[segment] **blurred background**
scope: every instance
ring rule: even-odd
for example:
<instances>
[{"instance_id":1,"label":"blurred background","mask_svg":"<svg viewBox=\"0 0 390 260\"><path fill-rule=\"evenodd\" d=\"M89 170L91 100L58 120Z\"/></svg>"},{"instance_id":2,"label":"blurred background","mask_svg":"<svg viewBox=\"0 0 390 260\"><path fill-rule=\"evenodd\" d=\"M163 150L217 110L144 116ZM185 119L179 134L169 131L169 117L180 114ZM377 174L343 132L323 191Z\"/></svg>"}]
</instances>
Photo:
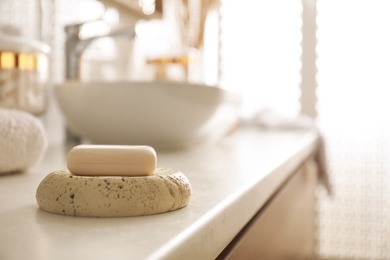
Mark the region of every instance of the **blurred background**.
<instances>
[{"instance_id":1,"label":"blurred background","mask_svg":"<svg viewBox=\"0 0 390 260\"><path fill-rule=\"evenodd\" d=\"M106 34L113 28L133 27L137 35L135 40L130 37L101 38L94 41L84 51L81 67L81 80L152 80L156 79L185 80L213 85L241 93L243 99L242 118L250 118L259 111L271 110L285 117L293 118L302 112L301 101L301 82L303 22L302 12L308 4L317 5L315 10L316 61L312 68L316 82L312 87L315 94L309 101L315 109L314 117L324 135L327 147L330 176L334 191L333 197L327 196L323 190L319 190L318 214L317 251L320 259L390 259L390 161L389 154L390 136L389 103L390 89L390 2L386 0L323 0L311 1L289 0L192 1L178 0L101 0L30 0L26 1L0 0L0 33L17 35L47 43L52 48L49 57L49 81L52 86L65 80L65 25L84 23L80 30L80 37L85 38ZM41 117L46 122L57 122L50 125L51 131L56 132L62 127L55 103L49 100L49 107ZM60 141L61 137L52 135L52 142Z\"/></svg>"}]
</instances>

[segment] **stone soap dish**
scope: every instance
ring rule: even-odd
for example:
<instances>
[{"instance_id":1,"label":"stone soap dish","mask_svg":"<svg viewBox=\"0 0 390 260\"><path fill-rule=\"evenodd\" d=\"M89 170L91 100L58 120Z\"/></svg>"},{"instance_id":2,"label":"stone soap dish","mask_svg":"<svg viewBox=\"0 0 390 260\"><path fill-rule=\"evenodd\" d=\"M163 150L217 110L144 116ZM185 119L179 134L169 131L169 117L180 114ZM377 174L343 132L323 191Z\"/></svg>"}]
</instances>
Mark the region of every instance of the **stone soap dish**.
<instances>
[{"instance_id":1,"label":"stone soap dish","mask_svg":"<svg viewBox=\"0 0 390 260\"><path fill-rule=\"evenodd\" d=\"M116 176L78 176L74 175L68 171L60 171L52 172L44 178L37 188L36 197L39 207L46 212L63 215L86 217L125 217L155 214L167 212L179 209L185 207L188 203L191 193L191 186L189 181L185 175L179 171L166 168L156 168L152 176L134 176L130 177Z\"/></svg>"},{"instance_id":2,"label":"stone soap dish","mask_svg":"<svg viewBox=\"0 0 390 260\"><path fill-rule=\"evenodd\" d=\"M215 87L186 83L158 81L148 82L132 82L92 82L88 83L76 82L69 82L56 86L55 91L58 103L66 120L67 126L73 133L94 144L113 144L150 145L158 149L167 148L187 147L196 144L216 140L222 137L236 125L239 116L240 98L234 93Z\"/></svg>"}]
</instances>

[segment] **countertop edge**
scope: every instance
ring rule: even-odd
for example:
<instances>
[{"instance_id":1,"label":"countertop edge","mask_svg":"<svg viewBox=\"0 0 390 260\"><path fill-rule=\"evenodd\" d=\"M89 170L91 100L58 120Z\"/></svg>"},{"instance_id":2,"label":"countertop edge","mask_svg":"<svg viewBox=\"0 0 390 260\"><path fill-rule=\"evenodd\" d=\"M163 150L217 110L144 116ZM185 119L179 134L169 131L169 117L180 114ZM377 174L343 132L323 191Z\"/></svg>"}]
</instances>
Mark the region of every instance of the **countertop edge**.
<instances>
[{"instance_id":1,"label":"countertop edge","mask_svg":"<svg viewBox=\"0 0 390 260\"><path fill-rule=\"evenodd\" d=\"M293 173L292 169L296 169L307 159L317 151L319 136L317 132L310 131L302 137L301 144L297 146L290 156L276 168L270 169L269 174L264 178L259 178L254 182L244 186L239 190L226 198L217 206L185 230L169 241L161 248L146 259L206 259L211 257L216 258L229 243L277 190L288 178ZM203 249L189 255L187 250L188 246ZM241 203L242 201L249 200L254 197L257 197L256 203ZM240 212L243 214L232 214L236 212Z\"/></svg>"}]
</instances>

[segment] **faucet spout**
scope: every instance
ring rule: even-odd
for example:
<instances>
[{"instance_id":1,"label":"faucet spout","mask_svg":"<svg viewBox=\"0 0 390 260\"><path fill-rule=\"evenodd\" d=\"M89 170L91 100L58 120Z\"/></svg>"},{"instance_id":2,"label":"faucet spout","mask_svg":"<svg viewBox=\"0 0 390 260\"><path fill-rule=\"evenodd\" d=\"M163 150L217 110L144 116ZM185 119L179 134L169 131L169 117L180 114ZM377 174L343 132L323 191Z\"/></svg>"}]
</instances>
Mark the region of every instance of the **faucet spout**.
<instances>
[{"instance_id":1,"label":"faucet spout","mask_svg":"<svg viewBox=\"0 0 390 260\"><path fill-rule=\"evenodd\" d=\"M81 27L86 23L81 23L79 24L75 24L69 25L65 27L66 38L65 49L65 61L66 63L65 76L67 80L75 80L80 79L80 59L83 53L91 43L97 39L106 37L129 36L133 39L136 35L135 32L134 27L124 28L113 30L107 34L99 35L85 39L81 39L80 34Z\"/></svg>"}]
</instances>

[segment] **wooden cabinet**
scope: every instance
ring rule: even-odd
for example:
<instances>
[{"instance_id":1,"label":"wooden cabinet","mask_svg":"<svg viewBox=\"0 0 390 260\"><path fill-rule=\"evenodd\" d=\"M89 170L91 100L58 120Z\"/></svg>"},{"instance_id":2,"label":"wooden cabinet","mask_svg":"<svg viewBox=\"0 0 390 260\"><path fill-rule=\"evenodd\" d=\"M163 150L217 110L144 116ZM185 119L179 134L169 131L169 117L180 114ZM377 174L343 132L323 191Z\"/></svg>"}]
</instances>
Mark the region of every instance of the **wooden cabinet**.
<instances>
[{"instance_id":1,"label":"wooden cabinet","mask_svg":"<svg viewBox=\"0 0 390 260\"><path fill-rule=\"evenodd\" d=\"M264 259L268 260L277 259L315 259L315 219L316 213L315 206L316 202L315 195L315 191L317 184L317 174L316 165L311 158L303 164L299 169L295 171L266 204L254 217L221 254L217 259Z\"/></svg>"}]
</instances>

